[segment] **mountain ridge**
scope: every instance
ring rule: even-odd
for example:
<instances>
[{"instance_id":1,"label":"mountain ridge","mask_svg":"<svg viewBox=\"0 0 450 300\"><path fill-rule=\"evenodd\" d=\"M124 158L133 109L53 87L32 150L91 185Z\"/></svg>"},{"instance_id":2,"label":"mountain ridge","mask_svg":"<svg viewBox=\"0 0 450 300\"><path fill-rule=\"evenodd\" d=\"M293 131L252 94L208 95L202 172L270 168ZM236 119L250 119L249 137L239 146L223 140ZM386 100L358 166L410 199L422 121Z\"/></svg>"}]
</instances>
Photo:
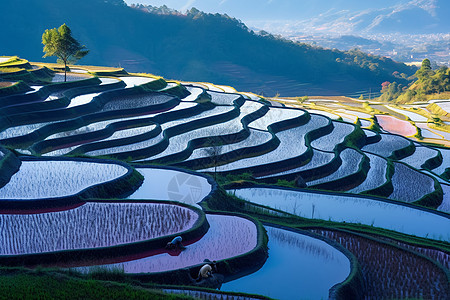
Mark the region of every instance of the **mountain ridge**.
<instances>
[{"instance_id":1,"label":"mountain ridge","mask_svg":"<svg viewBox=\"0 0 450 300\"><path fill-rule=\"evenodd\" d=\"M450 10L450 2L443 0L414 0L378 1L374 2L360 1L325 0L316 1L312 0L299 1L275 0L262 2L254 0L246 1L229 0L225 1L201 0L189 1L183 4L178 1L156 0L142 0L138 2L155 6L166 4L170 7L183 11L193 6L208 12L215 12L226 13L245 21L249 25L259 24L263 22L279 22L293 26L297 25L298 29L313 27L318 27L325 31L337 32L342 34L359 33L384 33L388 32L405 33L445 33L450 31L450 22L447 15ZM135 3L135 0L129 0L128 4Z\"/></svg>"}]
</instances>

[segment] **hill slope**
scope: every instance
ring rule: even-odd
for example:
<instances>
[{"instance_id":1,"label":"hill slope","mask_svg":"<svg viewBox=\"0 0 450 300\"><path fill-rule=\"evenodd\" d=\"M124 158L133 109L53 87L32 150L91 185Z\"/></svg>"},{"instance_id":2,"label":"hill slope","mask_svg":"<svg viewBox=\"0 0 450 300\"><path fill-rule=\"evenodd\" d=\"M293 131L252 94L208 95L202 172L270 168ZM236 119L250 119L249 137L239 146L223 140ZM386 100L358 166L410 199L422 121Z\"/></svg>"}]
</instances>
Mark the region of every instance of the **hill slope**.
<instances>
[{"instance_id":1,"label":"hill slope","mask_svg":"<svg viewBox=\"0 0 450 300\"><path fill-rule=\"evenodd\" d=\"M3 41L0 45L0 53L7 55L17 55L34 60L41 60L42 53L41 36L45 29L56 27L65 22L69 25L77 38L91 50L90 54L83 60L83 64L101 64L111 66L121 65L131 71L150 71L169 78L199 81L209 81L232 85L239 89L272 95L278 92L284 96L290 96L322 94L353 94L371 88L376 91L384 81L403 81L391 75L396 71L410 75L414 73L414 69L387 59L368 56L361 53L349 53L320 49L281 40L269 35L261 36L252 32L242 23L226 16L206 14L193 10L187 15L160 15L147 13L128 7L121 1L80 0L76 2L65 0L55 2L48 0L39 1L21 0L2 4L3 11L9 11L0 20Z\"/></svg>"}]
</instances>

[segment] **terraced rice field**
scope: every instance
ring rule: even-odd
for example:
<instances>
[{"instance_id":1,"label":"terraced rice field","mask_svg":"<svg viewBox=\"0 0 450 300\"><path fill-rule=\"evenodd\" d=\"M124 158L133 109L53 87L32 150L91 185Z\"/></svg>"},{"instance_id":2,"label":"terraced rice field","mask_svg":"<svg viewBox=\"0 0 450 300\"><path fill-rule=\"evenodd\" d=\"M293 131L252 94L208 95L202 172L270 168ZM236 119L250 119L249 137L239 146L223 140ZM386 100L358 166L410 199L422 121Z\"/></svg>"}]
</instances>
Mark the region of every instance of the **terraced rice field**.
<instances>
[{"instance_id":1,"label":"terraced rice field","mask_svg":"<svg viewBox=\"0 0 450 300\"><path fill-rule=\"evenodd\" d=\"M236 134L244 130L243 118L257 111L263 106L258 103L248 102L240 108L241 112L239 117L229 121L220 123L190 131L186 133L175 136L169 140L169 146L162 152L157 155L152 157L152 159L156 159L175 154L182 151L187 148L189 143L196 139L204 138L208 138L216 136L222 136Z\"/></svg>"},{"instance_id":2,"label":"terraced rice field","mask_svg":"<svg viewBox=\"0 0 450 300\"><path fill-rule=\"evenodd\" d=\"M301 110L288 109L278 108L272 108L262 117L250 123L249 126L254 129L267 130L270 125L278 123L282 121L298 118L304 115L306 113Z\"/></svg>"},{"instance_id":3,"label":"terraced rice field","mask_svg":"<svg viewBox=\"0 0 450 300\"><path fill-rule=\"evenodd\" d=\"M230 144L225 144L220 146L220 155L229 155L233 151L237 151L256 146L266 143L273 139L273 135L266 131L262 131L253 129L249 129L250 133L249 137L242 141ZM210 153L214 153L215 149L214 147L205 147L198 149L194 150L190 157L186 161L202 158L208 158L210 155Z\"/></svg>"},{"instance_id":4,"label":"terraced rice field","mask_svg":"<svg viewBox=\"0 0 450 300\"><path fill-rule=\"evenodd\" d=\"M430 128L430 131L434 132L434 133L439 135L440 136L445 140L447 141L450 140L450 134L449 132L444 130L440 130L439 128L433 127L434 128Z\"/></svg>"},{"instance_id":5,"label":"terraced rice field","mask_svg":"<svg viewBox=\"0 0 450 300\"><path fill-rule=\"evenodd\" d=\"M449 292L448 279L444 272L433 264L433 262L413 253L403 251L384 243L338 231L313 230L315 232L339 242L357 256L359 261L362 265L363 276L369 284L364 287L366 291L367 297L380 299L395 298L413 298L436 299L445 299ZM410 270L418 270L413 272Z\"/></svg>"},{"instance_id":6,"label":"terraced rice field","mask_svg":"<svg viewBox=\"0 0 450 300\"><path fill-rule=\"evenodd\" d=\"M123 121L136 120L144 118L149 118L149 115L142 115L144 116L122 118L118 119L114 119L105 121L95 122L81 127L74 130L59 132L49 136L48 137L44 139L47 140L65 137L77 135L101 130L107 128L108 125Z\"/></svg>"},{"instance_id":7,"label":"terraced rice field","mask_svg":"<svg viewBox=\"0 0 450 300\"><path fill-rule=\"evenodd\" d=\"M255 224L251 221L233 216L217 215L208 215L207 217L210 227L207 233L197 242L191 245L177 256L173 256L166 253L152 256L136 260L115 264L96 266L93 268L119 269L126 273L131 273L135 274L160 272L174 270L200 264L206 259L218 261L240 255L250 251L256 247L257 241L257 230ZM81 269L84 272L89 271L90 267L85 267Z\"/></svg>"},{"instance_id":8,"label":"terraced rice field","mask_svg":"<svg viewBox=\"0 0 450 300\"><path fill-rule=\"evenodd\" d=\"M200 88L196 87L191 87L189 86L185 88L190 92L190 95L182 99L184 101L193 101L197 100L199 96L203 93L204 93L204 90Z\"/></svg>"},{"instance_id":9,"label":"terraced rice field","mask_svg":"<svg viewBox=\"0 0 450 300\"><path fill-rule=\"evenodd\" d=\"M419 129L420 127L422 137L426 138L437 139L442 139L445 137L434 130L428 127L428 124L424 123L416 123L416 125Z\"/></svg>"},{"instance_id":10,"label":"terraced rice field","mask_svg":"<svg viewBox=\"0 0 450 300\"><path fill-rule=\"evenodd\" d=\"M234 94L230 94L215 92L209 91L208 93L211 97L211 102L218 105L233 105L235 100L239 99L240 97L240 95Z\"/></svg>"},{"instance_id":11,"label":"terraced rice field","mask_svg":"<svg viewBox=\"0 0 450 300\"><path fill-rule=\"evenodd\" d=\"M138 150L146 149L156 145L159 143L163 141L163 135L161 134L157 136L156 137L139 142L131 144L127 144L122 146L110 147L102 149L91 151L87 151L85 154L92 156L108 156L113 154L130 152ZM75 149L70 149L71 151Z\"/></svg>"},{"instance_id":12,"label":"terraced rice field","mask_svg":"<svg viewBox=\"0 0 450 300\"><path fill-rule=\"evenodd\" d=\"M377 136L377 132L372 131L372 130L367 129L363 129L363 131L366 136L367 137L369 138Z\"/></svg>"},{"instance_id":13,"label":"terraced rice field","mask_svg":"<svg viewBox=\"0 0 450 300\"><path fill-rule=\"evenodd\" d=\"M429 119L417 113L402 109L394 108L396 107L389 106L388 108L398 113L406 115L411 121L416 122L427 122L428 120Z\"/></svg>"},{"instance_id":14,"label":"terraced rice field","mask_svg":"<svg viewBox=\"0 0 450 300\"><path fill-rule=\"evenodd\" d=\"M401 135L406 137L415 135L417 133L417 129L410 123L408 121L400 120L396 118L391 116L381 115L377 115L376 118L381 127L386 131L392 133Z\"/></svg>"},{"instance_id":15,"label":"terraced rice field","mask_svg":"<svg viewBox=\"0 0 450 300\"><path fill-rule=\"evenodd\" d=\"M126 85L127 88L131 88L132 87L141 85L149 83L155 80L154 78L146 77L142 77L133 76L129 77L118 77L118 79L122 80Z\"/></svg>"},{"instance_id":16,"label":"terraced rice field","mask_svg":"<svg viewBox=\"0 0 450 300\"><path fill-rule=\"evenodd\" d=\"M416 145L415 152L411 155L401 160L402 162L407 164L417 169L421 169L424 164L429 160L437 158L440 152L438 150L427 147L421 146L417 144Z\"/></svg>"},{"instance_id":17,"label":"terraced rice field","mask_svg":"<svg viewBox=\"0 0 450 300\"><path fill-rule=\"evenodd\" d=\"M342 109L338 109L334 111L340 116L343 121L350 123L356 123L358 121L358 117L356 115L343 112L346 111Z\"/></svg>"},{"instance_id":18,"label":"terraced rice field","mask_svg":"<svg viewBox=\"0 0 450 300\"><path fill-rule=\"evenodd\" d=\"M362 148L363 151L379 155L387 158L394 155L394 151L398 151L410 147L411 141L399 136L386 134L381 134L381 140L375 143L366 145Z\"/></svg>"},{"instance_id":19,"label":"terraced rice field","mask_svg":"<svg viewBox=\"0 0 450 300\"><path fill-rule=\"evenodd\" d=\"M425 174L412 170L406 165L399 163L394 163L395 170L394 174L392 178L392 183L394 187L394 191L389 197L390 199L407 202L413 202L418 200L435 190L435 183L433 178ZM421 184L417 184L418 181Z\"/></svg>"},{"instance_id":20,"label":"terraced rice field","mask_svg":"<svg viewBox=\"0 0 450 300\"><path fill-rule=\"evenodd\" d=\"M162 94L150 94L145 96L141 95L130 96L130 95L122 97L115 97L108 101L104 106L102 110L103 112L108 111L120 110L131 109L143 108L149 106L166 102L172 99L170 96Z\"/></svg>"},{"instance_id":21,"label":"terraced rice field","mask_svg":"<svg viewBox=\"0 0 450 300\"><path fill-rule=\"evenodd\" d=\"M347 192L356 194L372 190L377 188L387 183L388 179L387 169L388 167L388 161L382 157L368 153L366 155L370 161L370 167L367 173L367 176L363 183L352 189Z\"/></svg>"},{"instance_id":22,"label":"terraced rice field","mask_svg":"<svg viewBox=\"0 0 450 300\"><path fill-rule=\"evenodd\" d=\"M279 132L277 136L280 141L279 145L275 150L263 155L236 161L228 164L222 165L217 168L217 172L227 172L255 167L260 167L261 165L279 162L290 159L293 159L300 156L305 153L308 149L305 139L305 135L312 130L319 129L324 126L328 125L329 121L323 117L315 116L305 125ZM211 169L204 169L203 172L214 171Z\"/></svg>"},{"instance_id":23,"label":"terraced rice field","mask_svg":"<svg viewBox=\"0 0 450 300\"><path fill-rule=\"evenodd\" d=\"M433 100L429 102L432 103L436 105L446 112L449 113L450 111L450 101L446 100Z\"/></svg>"},{"instance_id":24,"label":"terraced rice field","mask_svg":"<svg viewBox=\"0 0 450 300\"><path fill-rule=\"evenodd\" d=\"M110 164L90 162L68 161L23 161L19 171L11 177L11 179L7 185L0 189L0 199L16 199L20 200L33 199L41 199L61 197L65 197L76 194L89 187L119 178L129 172L126 168L117 164Z\"/></svg>"},{"instance_id":25,"label":"terraced rice field","mask_svg":"<svg viewBox=\"0 0 450 300\"><path fill-rule=\"evenodd\" d=\"M0 140L16 137L22 136L30 133L37 129L44 127L44 126L53 123L51 122L42 122L44 123L39 123L10 127L0 132Z\"/></svg>"},{"instance_id":26,"label":"terraced rice field","mask_svg":"<svg viewBox=\"0 0 450 300\"><path fill-rule=\"evenodd\" d=\"M306 298L313 299L328 298L329 290L332 286L344 280L350 274L350 264L347 258L339 251L323 241L306 235L273 227L266 226L269 238L269 258L263 268L252 274L243 278L224 284L221 289L227 291L243 291L249 293L256 293L278 299L294 299L300 295ZM313 289L308 288L312 285L316 287Z\"/></svg>"},{"instance_id":27,"label":"terraced rice field","mask_svg":"<svg viewBox=\"0 0 450 300\"><path fill-rule=\"evenodd\" d=\"M83 75L77 74L72 74L68 73L66 77L66 81L77 81L89 78L90 76ZM60 74L55 74L55 76L53 78L52 82L64 82L65 80L64 73L58 73Z\"/></svg>"},{"instance_id":28,"label":"terraced rice field","mask_svg":"<svg viewBox=\"0 0 450 300\"><path fill-rule=\"evenodd\" d=\"M437 146L450 144L450 135L442 124L419 113L420 106L396 106L372 102L368 104L350 98L310 99L301 103L294 99L266 99L257 95L210 83L177 83L140 75L115 75L106 71L98 80L85 74L90 68L80 67L63 86L59 85L61 74L55 74L54 82L43 86L32 85L33 92L10 96L0 96L3 113L0 117L0 144L12 150L0 147L0 218L1 238L0 261L7 261L9 254L19 258L24 255L127 245L161 238L137 256L102 257L78 263L76 270L86 273L97 269L117 271L139 278L137 274L155 276L155 272L170 272L160 278L165 284L196 285L194 278L205 259L220 261L225 282L222 290L262 294L279 299L328 298L347 279L360 281L360 298L443 298L450 291L447 283L450 216L450 150ZM291 217L288 227L303 226L312 230L323 238L285 228L266 227L268 234L268 261L264 233L252 218L267 222L284 222L288 213ZM177 234L187 237L185 251L174 253L164 249L164 245ZM26 205L53 200L64 201L56 208ZM107 202L95 200L99 194L103 198L125 197ZM445 111L446 101L434 101ZM60 159L66 155L84 157ZM228 195L223 187L233 187ZM75 97L67 91L76 88ZM54 156L45 161L39 156ZM226 211L211 215L211 210ZM235 210L250 216L235 215ZM360 279L350 279L351 270L354 275ZM422 141L416 127L421 129ZM35 157L30 159L17 153Z\"/></svg>"},{"instance_id":29,"label":"terraced rice field","mask_svg":"<svg viewBox=\"0 0 450 300\"><path fill-rule=\"evenodd\" d=\"M308 109L308 112L313 114L317 114L325 116L333 120L337 120L340 119L340 116L336 114L330 112L319 110L312 109Z\"/></svg>"},{"instance_id":30,"label":"terraced rice field","mask_svg":"<svg viewBox=\"0 0 450 300\"><path fill-rule=\"evenodd\" d=\"M233 194L241 197L251 202L266 206L283 211L306 218L328 220L339 222L345 221L360 224L365 224L406 233L412 235L430 238L445 241L450 241L450 233L447 229L450 224L449 218L440 215L401 205L387 202L378 201L374 199L362 197L354 197L343 195L324 193L278 189L274 188L250 188L233 191ZM421 224L417 224L417 220L421 220Z\"/></svg>"},{"instance_id":31,"label":"terraced rice field","mask_svg":"<svg viewBox=\"0 0 450 300\"><path fill-rule=\"evenodd\" d=\"M361 169L361 165L364 155L352 149L346 149L341 152L340 157L342 161L341 165L337 171L329 175L324 177L307 183L309 187L313 187L327 182L333 181L352 174L357 172L360 167Z\"/></svg>"},{"instance_id":32,"label":"terraced rice field","mask_svg":"<svg viewBox=\"0 0 450 300\"><path fill-rule=\"evenodd\" d=\"M71 99L71 101L68 107L69 108L86 104L92 101L96 96L100 95L100 93L93 93L91 94L87 94L75 97L76 98Z\"/></svg>"},{"instance_id":33,"label":"terraced rice field","mask_svg":"<svg viewBox=\"0 0 450 300\"><path fill-rule=\"evenodd\" d=\"M438 208L438 210L445 212L450 213L450 185L446 184L441 184L442 187L444 195L444 199L442 203Z\"/></svg>"},{"instance_id":34,"label":"terraced rice field","mask_svg":"<svg viewBox=\"0 0 450 300\"><path fill-rule=\"evenodd\" d=\"M136 199L163 200L176 201L193 205L203 200L212 190L211 184L204 177L168 169L146 168L136 168L144 177L144 181L141 187L128 197L130 199Z\"/></svg>"},{"instance_id":35,"label":"terraced rice field","mask_svg":"<svg viewBox=\"0 0 450 300\"><path fill-rule=\"evenodd\" d=\"M312 141L311 146L318 150L327 151L333 151L336 146L344 142L345 138L354 131L357 129L355 127L347 123L333 122L334 129L331 133L322 137Z\"/></svg>"},{"instance_id":36,"label":"terraced rice field","mask_svg":"<svg viewBox=\"0 0 450 300\"><path fill-rule=\"evenodd\" d=\"M257 179L261 179L276 178L281 177L292 174L295 174L299 172L306 172L313 169L328 165L336 156L334 153L330 153L317 150L313 149L313 154L311 160L307 164L300 167L281 172L276 173L264 176L257 177Z\"/></svg>"},{"instance_id":37,"label":"terraced rice field","mask_svg":"<svg viewBox=\"0 0 450 300\"><path fill-rule=\"evenodd\" d=\"M2 245L0 255L14 255L40 253L69 250L116 246L122 244L133 243L182 232L192 227L198 218L196 213L186 208L178 206L161 204L117 203L87 203L79 207L67 211L25 215L0 215L1 241Z\"/></svg>"}]
</instances>

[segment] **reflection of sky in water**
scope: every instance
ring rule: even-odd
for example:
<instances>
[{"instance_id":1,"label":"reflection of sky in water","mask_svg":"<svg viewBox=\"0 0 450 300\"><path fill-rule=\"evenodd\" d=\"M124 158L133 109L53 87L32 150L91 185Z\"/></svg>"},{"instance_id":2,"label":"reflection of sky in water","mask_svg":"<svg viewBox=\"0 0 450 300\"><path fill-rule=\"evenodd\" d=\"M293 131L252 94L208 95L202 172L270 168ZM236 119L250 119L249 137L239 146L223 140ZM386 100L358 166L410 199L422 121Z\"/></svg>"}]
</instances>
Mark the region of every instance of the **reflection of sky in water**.
<instances>
[{"instance_id":1,"label":"reflection of sky in water","mask_svg":"<svg viewBox=\"0 0 450 300\"><path fill-rule=\"evenodd\" d=\"M398 204L389 203L365 198L307 192L305 191L292 191L279 189L263 188L252 188L246 189L236 190L235 195L255 203L282 210L303 217L341 222L358 223L389 229L413 235L447 241L450 241L450 220L442 216Z\"/></svg>"},{"instance_id":2,"label":"reflection of sky in water","mask_svg":"<svg viewBox=\"0 0 450 300\"><path fill-rule=\"evenodd\" d=\"M86 104L92 101L97 96L101 94L99 93L93 93L89 94L86 94L75 97L72 99L68 107L66 108L69 108Z\"/></svg>"},{"instance_id":3,"label":"reflection of sky in water","mask_svg":"<svg viewBox=\"0 0 450 300\"><path fill-rule=\"evenodd\" d=\"M127 88L145 84L156 80L154 78L146 77L141 77L131 76L129 77L120 77L118 78L125 82Z\"/></svg>"},{"instance_id":4,"label":"reflection of sky in water","mask_svg":"<svg viewBox=\"0 0 450 300\"><path fill-rule=\"evenodd\" d=\"M438 208L438 210L450 213L450 185L445 184L441 184L442 190L443 188L444 198L442 203Z\"/></svg>"},{"instance_id":5,"label":"reflection of sky in water","mask_svg":"<svg viewBox=\"0 0 450 300\"><path fill-rule=\"evenodd\" d=\"M132 199L168 200L181 202L200 207L195 203L199 202L211 192L211 187L206 178L178 171L165 169L137 168L137 171L141 173L144 177L144 182L132 195L127 198Z\"/></svg>"},{"instance_id":6,"label":"reflection of sky in water","mask_svg":"<svg viewBox=\"0 0 450 300\"><path fill-rule=\"evenodd\" d=\"M330 247L323 247L323 243L314 239L315 240L308 239L300 235L293 236L292 232L286 231L276 230L272 227L268 227L267 230L272 232L270 234L272 238L273 242L277 243L281 246L301 249L305 253L316 257L321 258L325 261L336 261L335 253L336 253L335 249ZM339 255L340 258L340 252Z\"/></svg>"},{"instance_id":7,"label":"reflection of sky in water","mask_svg":"<svg viewBox=\"0 0 450 300\"><path fill-rule=\"evenodd\" d=\"M314 238L278 228L266 227L269 238L269 258L261 269L252 274L223 285L221 290L261 294L277 299L327 299L330 288L346 279L350 272L350 262L341 252L324 242Z\"/></svg>"},{"instance_id":8,"label":"reflection of sky in water","mask_svg":"<svg viewBox=\"0 0 450 300\"><path fill-rule=\"evenodd\" d=\"M198 97L203 93L203 89L197 87L193 87L187 86L186 88L190 93L191 94L182 99L182 101L193 101L197 100Z\"/></svg>"}]
</instances>

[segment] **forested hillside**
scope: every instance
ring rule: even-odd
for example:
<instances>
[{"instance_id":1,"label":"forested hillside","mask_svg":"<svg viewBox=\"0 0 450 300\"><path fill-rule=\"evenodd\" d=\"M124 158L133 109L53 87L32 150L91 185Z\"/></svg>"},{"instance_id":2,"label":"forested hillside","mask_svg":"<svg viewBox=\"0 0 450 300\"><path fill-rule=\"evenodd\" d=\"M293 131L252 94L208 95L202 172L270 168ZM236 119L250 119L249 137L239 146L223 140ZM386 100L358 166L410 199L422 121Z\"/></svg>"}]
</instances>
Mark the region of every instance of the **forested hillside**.
<instances>
[{"instance_id":1,"label":"forested hillside","mask_svg":"<svg viewBox=\"0 0 450 300\"><path fill-rule=\"evenodd\" d=\"M118 1L84 0L75 1L24 0L12 1L2 4L3 11L7 11L0 20L2 31L2 42L0 46L0 53L4 55L17 55L34 60L41 60L42 54L41 36L45 29L57 27L66 22L71 27L76 37L90 49L90 55L83 60L83 64L96 64L125 67L130 71L144 71L156 73L167 78L201 81L207 81L231 85L241 90L246 90L271 95L278 93L284 96L342 94L356 94L370 89L378 91L382 82L387 81L407 84L405 78L413 74L417 69L387 59L367 55L359 51L344 52L313 47L303 44L296 44L265 33L257 34L248 29L243 23L226 15L206 14L194 9L183 15L164 15L146 12L126 6L124 2ZM392 73L405 75L395 77Z\"/></svg>"}]
</instances>

